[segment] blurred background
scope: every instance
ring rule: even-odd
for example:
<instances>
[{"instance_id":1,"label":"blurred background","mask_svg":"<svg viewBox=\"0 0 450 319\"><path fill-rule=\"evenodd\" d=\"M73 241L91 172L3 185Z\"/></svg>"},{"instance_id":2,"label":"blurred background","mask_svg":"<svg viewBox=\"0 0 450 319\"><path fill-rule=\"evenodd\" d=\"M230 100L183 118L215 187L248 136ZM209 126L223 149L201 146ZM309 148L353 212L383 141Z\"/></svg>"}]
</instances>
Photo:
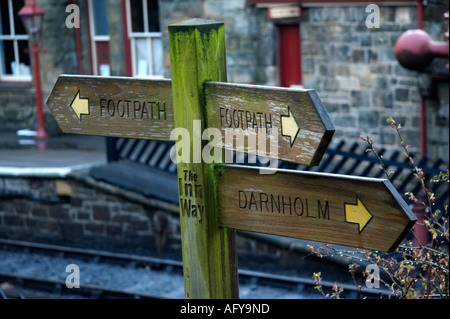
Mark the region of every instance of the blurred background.
<instances>
[{"instance_id":1,"label":"blurred background","mask_svg":"<svg viewBox=\"0 0 450 319\"><path fill-rule=\"evenodd\" d=\"M176 169L169 156L171 143L128 139L63 134L45 105L58 76L63 74L171 78L167 26L194 17L225 22L228 82L312 89L316 90L337 131L319 167L311 168L280 162L280 167L366 176L383 177L376 159L365 151L368 146L359 138L370 136L391 170L397 172L392 181L401 194L420 188L411 173L396 133L386 121L390 116L403 126L402 133L411 153L430 178L449 167L448 0L353 1L319 0L73 0L0 0L0 245L4 250L0 270L5 282L12 283L8 276L41 277L51 282L66 279L65 266L55 271L56 260L48 259L46 268L41 268L50 251L58 251L62 266L68 264L67 255L81 256L89 250L96 256L122 261L130 254L139 258L126 264L140 271L159 270L138 292L176 298L184 297L180 273L181 251ZM309 242L266 235L238 232L238 256L242 279L241 297L268 298L296 297L301 298L320 297L314 289L313 272L321 271L330 287L338 280L345 284L351 298L361 297L358 285L365 286L361 275L357 285L348 272L348 262L344 256L321 258L310 256ZM40 6L43 22L35 24L39 30L27 30L18 12L32 4ZM436 185L437 208L448 204L448 183ZM163 293L172 278L157 284L162 272L172 274L182 288ZM98 270L89 283L105 287L105 281L94 279L106 271ZM36 260L35 265L23 273L23 260ZM27 255L33 248L47 256L34 259ZM414 33L399 44L399 38L412 29ZM266 291L271 285L284 290ZM82 285L84 271L88 266L80 267Z\"/></svg>"}]
</instances>

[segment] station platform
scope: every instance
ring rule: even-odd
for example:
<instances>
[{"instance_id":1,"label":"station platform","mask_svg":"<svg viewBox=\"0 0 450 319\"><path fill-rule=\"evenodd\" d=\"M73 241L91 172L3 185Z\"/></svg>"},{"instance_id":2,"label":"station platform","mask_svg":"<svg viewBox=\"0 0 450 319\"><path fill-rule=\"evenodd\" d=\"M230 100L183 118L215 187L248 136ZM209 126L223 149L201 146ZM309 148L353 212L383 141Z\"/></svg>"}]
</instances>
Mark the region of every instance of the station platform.
<instances>
[{"instance_id":1,"label":"station platform","mask_svg":"<svg viewBox=\"0 0 450 319\"><path fill-rule=\"evenodd\" d=\"M86 168L106 163L106 144L105 137L69 134L64 134L57 136L51 136L46 139L38 140L26 131L8 131L4 132L0 131L0 175L38 175L42 174L49 175L63 175L75 169Z\"/></svg>"}]
</instances>

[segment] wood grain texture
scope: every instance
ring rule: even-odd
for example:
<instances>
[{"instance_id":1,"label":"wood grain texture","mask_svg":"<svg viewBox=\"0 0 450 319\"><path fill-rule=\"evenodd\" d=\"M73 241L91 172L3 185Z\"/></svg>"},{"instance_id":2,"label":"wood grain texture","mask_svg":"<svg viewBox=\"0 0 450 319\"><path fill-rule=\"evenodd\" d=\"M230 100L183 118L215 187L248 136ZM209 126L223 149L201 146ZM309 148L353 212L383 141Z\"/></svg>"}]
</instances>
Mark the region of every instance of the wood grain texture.
<instances>
[{"instance_id":1,"label":"wood grain texture","mask_svg":"<svg viewBox=\"0 0 450 319\"><path fill-rule=\"evenodd\" d=\"M173 128L173 106L171 92L171 81L166 79L152 80L120 77L81 76L71 75L60 75L47 102L48 107L63 132L68 133L159 140L170 140L170 133ZM89 114L82 114L79 119L71 105L78 92L80 99L89 99Z\"/></svg>"},{"instance_id":2,"label":"wood grain texture","mask_svg":"<svg viewBox=\"0 0 450 319\"><path fill-rule=\"evenodd\" d=\"M271 175L260 174L259 170L254 168L225 165L217 165L216 169L218 190L219 224L224 227L303 239L315 241L389 252L394 250L414 224L416 218L407 205L388 180L339 175L281 170ZM356 205L359 198L372 216L363 230L359 231L358 225L346 221L345 205Z\"/></svg>"},{"instance_id":3,"label":"wood grain texture","mask_svg":"<svg viewBox=\"0 0 450 319\"><path fill-rule=\"evenodd\" d=\"M262 131L267 133L266 152L264 156L311 166L318 165L324 153L330 142L335 130L319 98L314 90L298 90L283 88L238 84L206 82L205 86L207 127L215 127L220 129L223 137L222 147L228 149L235 150L235 145L225 140L226 129L243 130L243 134L255 135ZM289 116L291 112L299 129L298 134L294 134L295 140L291 146L290 136L283 136L281 117ZM258 155L256 147L245 145L245 152ZM278 146L274 153L269 148L270 140L276 139Z\"/></svg>"}]
</instances>

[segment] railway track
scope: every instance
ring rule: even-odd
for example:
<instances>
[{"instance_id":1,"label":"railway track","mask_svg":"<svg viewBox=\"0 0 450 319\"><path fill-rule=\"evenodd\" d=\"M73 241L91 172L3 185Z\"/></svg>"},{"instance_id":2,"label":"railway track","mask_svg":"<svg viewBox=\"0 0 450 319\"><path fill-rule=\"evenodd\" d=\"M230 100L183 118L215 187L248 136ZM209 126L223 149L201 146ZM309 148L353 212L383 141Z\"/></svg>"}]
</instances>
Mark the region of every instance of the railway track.
<instances>
[{"instance_id":1,"label":"railway track","mask_svg":"<svg viewBox=\"0 0 450 319\"><path fill-rule=\"evenodd\" d=\"M0 239L0 250L17 258L16 267L10 265L5 267L0 261L0 298L24 298L31 299L35 298L56 299L77 298L100 299L145 299L184 298L183 278L181 261L145 256L76 248L12 240ZM311 278L304 278L249 270L239 269L240 298L265 299L292 298L297 299L322 298L314 288L316 282ZM68 273L61 271L56 275L48 275L51 269L58 267L56 263L80 263L82 281L79 288L67 288L65 281ZM367 298L389 298L393 295L387 290L365 288L361 290L356 285L344 284L338 284L345 290L343 296L350 299ZM113 285L108 281L121 282L128 278L132 281L134 276L138 277L131 284ZM335 282L322 282L324 289L331 289ZM86 270L96 270L94 275L86 274ZM108 277L108 273L111 279L102 279L98 277ZM42 268L46 263L48 268Z\"/></svg>"},{"instance_id":2,"label":"railway track","mask_svg":"<svg viewBox=\"0 0 450 319\"><path fill-rule=\"evenodd\" d=\"M40 278L0 273L0 283L7 283L6 288L0 288L0 299L32 299L67 298L74 299L78 298L97 299L160 299L160 297L141 293L135 293L101 287L93 285L83 285L76 289L70 289L62 282L55 280L44 279Z\"/></svg>"}]
</instances>

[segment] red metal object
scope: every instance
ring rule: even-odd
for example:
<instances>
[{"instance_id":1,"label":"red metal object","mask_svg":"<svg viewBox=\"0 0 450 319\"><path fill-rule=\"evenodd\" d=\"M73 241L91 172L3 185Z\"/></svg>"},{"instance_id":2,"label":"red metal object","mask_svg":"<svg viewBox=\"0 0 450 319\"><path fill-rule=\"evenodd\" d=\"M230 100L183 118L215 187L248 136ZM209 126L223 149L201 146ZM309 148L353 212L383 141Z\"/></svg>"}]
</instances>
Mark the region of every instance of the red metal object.
<instances>
[{"instance_id":1,"label":"red metal object","mask_svg":"<svg viewBox=\"0 0 450 319\"><path fill-rule=\"evenodd\" d=\"M87 32L88 42L87 40L88 44L89 56L92 57L93 55L92 41L91 32ZM93 59L91 57L90 62L90 74L93 75L95 74L94 65ZM90 13L89 11L89 7L87 4L85 7L85 14L88 18ZM87 25L87 29L90 30L91 30L91 26L90 19L86 19Z\"/></svg>"},{"instance_id":2,"label":"red metal object","mask_svg":"<svg viewBox=\"0 0 450 319\"><path fill-rule=\"evenodd\" d=\"M78 28L74 28L74 34L76 45L76 52L78 68L78 72L80 75L83 74L82 55L82 47L80 29Z\"/></svg>"},{"instance_id":3,"label":"red metal object","mask_svg":"<svg viewBox=\"0 0 450 319\"><path fill-rule=\"evenodd\" d=\"M395 45L394 52L399 63L404 67L411 70L416 70L418 71L423 69L430 65L433 59L437 57L449 57L449 46L448 42L439 42L433 41L431 37L424 31L419 29L414 30L409 30L403 33L398 39Z\"/></svg>"},{"instance_id":4,"label":"red metal object","mask_svg":"<svg viewBox=\"0 0 450 319\"><path fill-rule=\"evenodd\" d=\"M420 29L423 27L423 7L421 1L417 2L418 25L419 29L406 31L398 39L395 45L394 52L399 63L404 67L411 70L420 71L429 66L434 58L439 57L449 57L449 46L448 42L441 42L433 41L432 38L424 31ZM425 98L421 95L420 106L420 153L423 158L426 154L426 105ZM443 17L448 20L448 12L446 12ZM448 30L444 35L448 40ZM446 67L448 70L448 63Z\"/></svg>"}]
</instances>

